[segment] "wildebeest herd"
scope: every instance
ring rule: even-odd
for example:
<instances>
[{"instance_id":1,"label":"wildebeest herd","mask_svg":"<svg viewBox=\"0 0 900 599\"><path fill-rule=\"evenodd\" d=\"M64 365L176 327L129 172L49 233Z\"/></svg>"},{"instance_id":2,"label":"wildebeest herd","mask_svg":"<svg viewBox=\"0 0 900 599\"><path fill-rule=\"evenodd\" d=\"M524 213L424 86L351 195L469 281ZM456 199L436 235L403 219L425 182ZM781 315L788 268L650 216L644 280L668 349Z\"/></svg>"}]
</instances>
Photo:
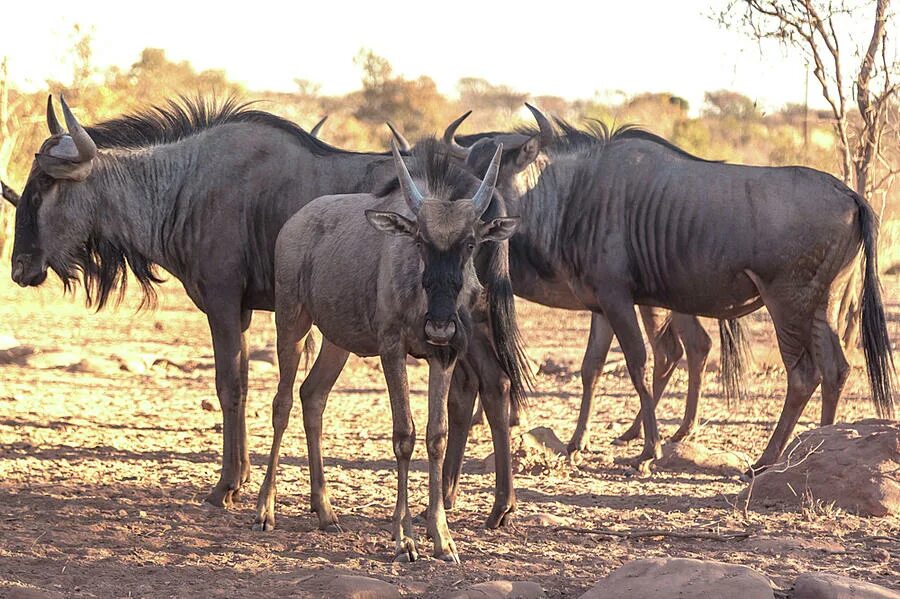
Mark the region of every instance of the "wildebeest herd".
<instances>
[{"instance_id":1,"label":"wildebeest herd","mask_svg":"<svg viewBox=\"0 0 900 599\"><path fill-rule=\"evenodd\" d=\"M588 447L590 406L597 377L615 334L640 401L640 416L620 440L645 437L634 466L645 473L662 452L654 407L683 352L690 368L687 410L675 438L690 436L697 418L701 381L711 343L697 316L719 318L724 365L740 371L740 317L765 306L771 315L788 380L785 402L778 424L750 474L776 463L813 391L822 385L822 424L832 424L849 369L835 325L835 307L855 272L862 272L860 324L872 399L879 414L893 415L892 360L877 272L877 218L866 201L831 175L803 167L752 167L703 160L640 128L612 130L598 124L580 128L528 106L537 123L514 131L455 136L466 115L450 124L443 137L410 145L394 127L391 153L339 150L285 119L231 100L219 105L184 100L85 128L61 98L65 127L59 122L50 97L46 113L50 136L39 148L21 196L4 184L3 195L17 207L11 278L22 287L42 285L51 268L69 289L80 277L89 301L101 307L123 291L130 271L152 303L158 266L175 276L208 319L215 356L216 388L223 415L222 474L205 501L229 507L252 473L247 442L248 330L253 310L275 311L280 382L273 403L273 445L253 528L273 529L280 444L290 416L296 374L312 324L323 332L322 348L299 390L309 455L312 507L323 530L340 529L326 486L320 442L326 399L351 353L380 357L390 399L399 489L392 524L397 559L418 559L407 495L407 480L416 432L410 409L405 357L409 355L428 361L428 419L425 436L429 465L428 531L436 558L459 562L444 511L454 505L476 395L489 424L496 456L495 500L485 526L503 526L516 506L509 427L525 404L531 376L517 326L513 294L556 308L592 311L590 338L584 360L582 408L570 452ZM638 306L654 357L653 386L645 384L647 354L634 306Z\"/></svg>"}]
</instances>

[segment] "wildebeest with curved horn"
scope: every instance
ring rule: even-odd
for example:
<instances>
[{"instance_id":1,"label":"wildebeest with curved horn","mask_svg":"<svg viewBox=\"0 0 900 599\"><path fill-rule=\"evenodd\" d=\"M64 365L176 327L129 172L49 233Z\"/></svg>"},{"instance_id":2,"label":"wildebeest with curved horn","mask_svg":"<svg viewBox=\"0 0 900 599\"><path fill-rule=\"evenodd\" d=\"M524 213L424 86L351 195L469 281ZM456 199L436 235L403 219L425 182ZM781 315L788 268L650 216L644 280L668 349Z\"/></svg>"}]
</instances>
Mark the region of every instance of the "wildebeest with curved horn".
<instances>
[{"instance_id":1,"label":"wildebeest with curved horn","mask_svg":"<svg viewBox=\"0 0 900 599\"><path fill-rule=\"evenodd\" d=\"M323 529L338 525L325 488L320 441L325 396L345 363L348 351L381 359L390 397L393 420L393 446L398 468L398 492L392 527L398 557L412 561L418 558L407 499L408 469L415 439L415 427L409 408L406 355L426 359L429 365L427 447L429 462L428 530L436 557L459 562L447 525L442 498L442 473L448 428L447 396L457 361L466 362L469 371L495 361L507 376L513 401L523 398L523 385L512 292L508 279L505 241L514 231L518 218L506 217L500 205L493 215L485 216L492 201L503 146L498 146L482 182L451 162L444 148L436 142L420 144L414 154L423 172L414 180L392 140L398 187L388 186L379 193L326 196L309 203L286 223L277 240L275 256L276 318L280 379L273 405L274 436L268 471L260 493L255 529L269 530L274 524L276 474L282 437L288 422L301 342L313 323L337 351L330 359L320 357L300 391L308 446L313 503ZM508 428L493 440L508 444Z\"/></svg>"},{"instance_id":2,"label":"wildebeest with curved horn","mask_svg":"<svg viewBox=\"0 0 900 599\"><path fill-rule=\"evenodd\" d=\"M220 479L205 500L215 505L229 505L250 473L245 420L248 362L246 335L253 309L274 310L274 246L277 235L286 220L310 200L328 193L366 191L394 176L390 155L348 152L325 144L291 122L230 99L217 108L198 101L187 100L84 128L62 100L66 129L60 123L48 98L47 121L51 136L40 147L16 211L12 277L20 286L37 286L46 279L48 268L56 272L68 288L81 273L88 301L102 308L115 290L124 291L128 270L133 272L148 301L153 301L156 264L178 278L195 304L207 314L215 353L216 387L223 414L223 460Z\"/></svg>"},{"instance_id":3,"label":"wildebeest with curved horn","mask_svg":"<svg viewBox=\"0 0 900 599\"><path fill-rule=\"evenodd\" d=\"M881 416L893 414L893 365L877 274L877 219L867 202L831 175L803 167L759 167L711 162L693 156L649 132L632 128L611 133L602 125L576 134L572 128L559 135L545 127L542 134L556 136L543 162L528 167L523 178L501 188L510 212L523 218L511 242L511 273L526 269L542 284L561 279L571 301L606 316L622 347L630 375L640 397L645 443L637 463L645 465L661 454L652 397L643 380L646 354L633 308L634 304L660 307L683 313L726 319L740 317L765 305L772 317L788 378L787 396L779 421L754 471L776 462L813 390L822 383L824 423L832 423L849 368L829 314L862 250L864 276L861 320L868 375L876 409ZM486 137L478 153L489 155L495 142ZM478 162L474 147L467 157Z\"/></svg>"},{"instance_id":4,"label":"wildebeest with curved horn","mask_svg":"<svg viewBox=\"0 0 900 599\"><path fill-rule=\"evenodd\" d=\"M689 437L695 429L698 421L698 405L706 362L711 346L711 340L697 317L650 306L638 306L654 359L652 390L654 405L658 403L682 355L686 356L688 368L688 390L684 418L671 440L676 441ZM500 179L501 187L510 184L517 175L531 164L542 150L548 151L557 140L549 120L536 108L526 103L539 125L538 131L522 128L515 132L490 132L456 136L457 129L472 112L467 112L452 122L445 130L443 140L458 159L476 164L484 157L478 142L485 138L504 143L508 154ZM595 388L611 344L613 332L605 315L594 312L592 316L589 336L581 367L582 399L577 426L568 445L569 453L586 450L590 440L590 420ZM747 351L739 320L719 321L722 357L720 374L726 396L730 399L743 396L744 357ZM576 310L586 308L573 298L564 279L545 279L545 274L526 268L512 270L517 295L551 307ZM616 439L615 443L623 443L639 437L641 432L641 418L639 412L630 428ZM480 408L472 422L480 422ZM464 148L456 140L462 140Z\"/></svg>"}]
</instances>

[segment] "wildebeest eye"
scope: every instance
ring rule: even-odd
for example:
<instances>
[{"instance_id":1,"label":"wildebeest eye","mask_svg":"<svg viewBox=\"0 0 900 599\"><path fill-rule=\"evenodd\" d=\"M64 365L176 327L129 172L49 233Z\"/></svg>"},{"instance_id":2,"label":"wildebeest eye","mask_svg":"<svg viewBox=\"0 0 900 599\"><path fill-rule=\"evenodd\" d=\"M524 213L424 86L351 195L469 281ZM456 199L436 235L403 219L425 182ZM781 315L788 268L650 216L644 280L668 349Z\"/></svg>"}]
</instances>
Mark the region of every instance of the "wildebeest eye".
<instances>
[{"instance_id":1,"label":"wildebeest eye","mask_svg":"<svg viewBox=\"0 0 900 599\"><path fill-rule=\"evenodd\" d=\"M474 251L475 247L475 243L471 241L469 242L468 242L466 246L469 252Z\"/></svg>"}]
</instances>

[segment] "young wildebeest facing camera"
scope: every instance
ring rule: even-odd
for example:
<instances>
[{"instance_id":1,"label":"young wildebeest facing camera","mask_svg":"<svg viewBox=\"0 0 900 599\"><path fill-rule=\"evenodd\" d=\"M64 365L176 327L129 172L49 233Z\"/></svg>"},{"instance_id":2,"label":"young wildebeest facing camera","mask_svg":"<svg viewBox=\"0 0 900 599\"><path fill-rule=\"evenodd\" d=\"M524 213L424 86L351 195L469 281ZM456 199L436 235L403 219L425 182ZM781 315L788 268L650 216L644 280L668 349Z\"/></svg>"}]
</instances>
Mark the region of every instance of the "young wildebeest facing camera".
<instances>
[{"instance_id":1,"label":"young wildebeest facing camera","mask_svg":"<svg viewBox=\"0 0 900 599\"><path fill-rule=\"evenodd\" d=\"M448 430L448 392L455 367L485 380L507 378L514 402L522 397L521 357L506 269L505 241L513 232L518 220L502 214L482 220L493 198L502 148L498 147L482 181L451 164L438 143L425 143L412 154L425 177L414 180L393 143L392 147L399 182L379 193L326 196L310 203L287 222L276 242L276 315L280 380L273 406L274 439L267 476L260 493L255 529L270 530L274 525L276 471L281 440L289 418L292 388L300 355L300 342L315 323L326 340L321 354L300 392L309 451L312 502L323 529L338 527L325 486L320 445L322 412L327 394L350 351L363 356L380 356L390 397L393 420L393 445L398 467L398 492L392 527L398 559L416 560L418 556L407 499L408 471L415 438L406 372L406 355L426 359L429 365L427 447L429 463L428 531L433 540L435 557L458 562L457 552L449 532L443 505L441 481ZM504 411L494 432L495 449L507 456L492 515L501 520L512 509L510 492L499 489L512 483L508 459L509 430ZM497 411L506 390L501 385L484 402ZM500 312L494 304L506 305Z\"/></svg>"}]
</instances>

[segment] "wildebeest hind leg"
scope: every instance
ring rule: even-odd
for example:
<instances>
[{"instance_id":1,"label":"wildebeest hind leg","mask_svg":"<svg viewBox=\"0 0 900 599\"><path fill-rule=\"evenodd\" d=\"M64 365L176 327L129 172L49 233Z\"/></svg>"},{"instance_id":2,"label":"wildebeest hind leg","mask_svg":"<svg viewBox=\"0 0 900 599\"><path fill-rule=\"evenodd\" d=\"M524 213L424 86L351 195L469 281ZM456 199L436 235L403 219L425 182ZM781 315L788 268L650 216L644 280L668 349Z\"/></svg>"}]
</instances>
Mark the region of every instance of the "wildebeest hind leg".
<instances>
[{"instance_id":1,"label":"wildebeest hind leg","mask_svg":"<svg viewBox=\"0 0 900 599\"><path fill-rule=\"evenodd\" d=\"M801 295L789 283L784 286L784 291L780 293L766 288L753 274L752 278L774 322L779 350L788 375L787 391L784 405L775 429L763 453L747 474L759 473L779 459L809 399L821 380L821 374L816 365L813 355L812 330L814 314L795 299Z\"/></svg>"},{"instance_id":2,"label":"wildebeest hind leg","mask_svg":"<svg viewBox=\"0 0 900 599\"><path fill-rule=\"evenodd\" d=\"M308 376L301 386L299 394L301 401L305 434L307 442L311 489L311 507L318 517L320 529L335 532L340 530L338 520L330 503L324 472L323 460L321 450L322 418L329 393L341 372L349 356L347 351L329 342L327 338L323 338L322 348Z\"/></svg>"},{"instance_id":3,"label":"wildebeest hind leg","mask_svg":"<svg viewBox=\"0 0 900 599\"><path fill-rule=\"evenodd\" d=\"M644 436L644 448L634 461L635 469L644 474L648 474L653 460L660 458L662 454L653 398L645 382L646 352L642 335L635 313L633 300L622 293L617 296L607 299L601 305L623 350L630 377L640 398Z\"/></svg>"},{"instance_id":4,"label":"wildebeest hind leg","mask_svg":"<svg viewBox=\"0 0 900 599\"><path fill-rule=\"evenodd\" d=\"M590 423L592 407L596 384L606 360L613 337L613 332L609 322L602 313L594 312L592 316L589 339L583 359L581 371L582 385L582 397L577 426L567 447L568 454L572 454L581 451L588 451L590 447Z\"/></svg>"},{"instance_id":5,"label":"wildebeest hind leg","mask_svg":"<svg viewBox=\"0 0 900 599\"><path fill-rule=\"evenodd\" d=\"M680 427L670 439L677 442L689 437L695 430L698 419L698 407L702 388L703 378L709 353L711 349L711 339L696 316L680 314L673 314L672 321L672 326L684 346L688 365L688 390L684 416Z\"/></svg>"},{"instance_id":6,"label":"wildebeest hind leg","mask_svg":"<svg viewBox=\"0 0 900 599\"><path fill-rule=\"evenodd\" d=\"M280 309L276 315L277 345L279 372L279 383L272 407L273 440L266 475L260 490L253 529L266 531L274 529L277 470L282 438L288 423L293 402L293 387L302 351L302 341L312 326L312 319L304 309L291 307L291 309Z\"/></svg>"},{"instance_id":7,"label":"wildebeest hind leg","mask_svg":"<svg viewBox=\"0 0 900 599\"><path fill-rule=\"evenodd\" d=\"M839 337L827 318L827 311L824 307L817 311L813 327L814 352L813 356L822 375L822 408L820 424L824 426L833 424L835 421L838 403L849 373L849 365L844 354Z\"/></svg>"}]
</instances>

